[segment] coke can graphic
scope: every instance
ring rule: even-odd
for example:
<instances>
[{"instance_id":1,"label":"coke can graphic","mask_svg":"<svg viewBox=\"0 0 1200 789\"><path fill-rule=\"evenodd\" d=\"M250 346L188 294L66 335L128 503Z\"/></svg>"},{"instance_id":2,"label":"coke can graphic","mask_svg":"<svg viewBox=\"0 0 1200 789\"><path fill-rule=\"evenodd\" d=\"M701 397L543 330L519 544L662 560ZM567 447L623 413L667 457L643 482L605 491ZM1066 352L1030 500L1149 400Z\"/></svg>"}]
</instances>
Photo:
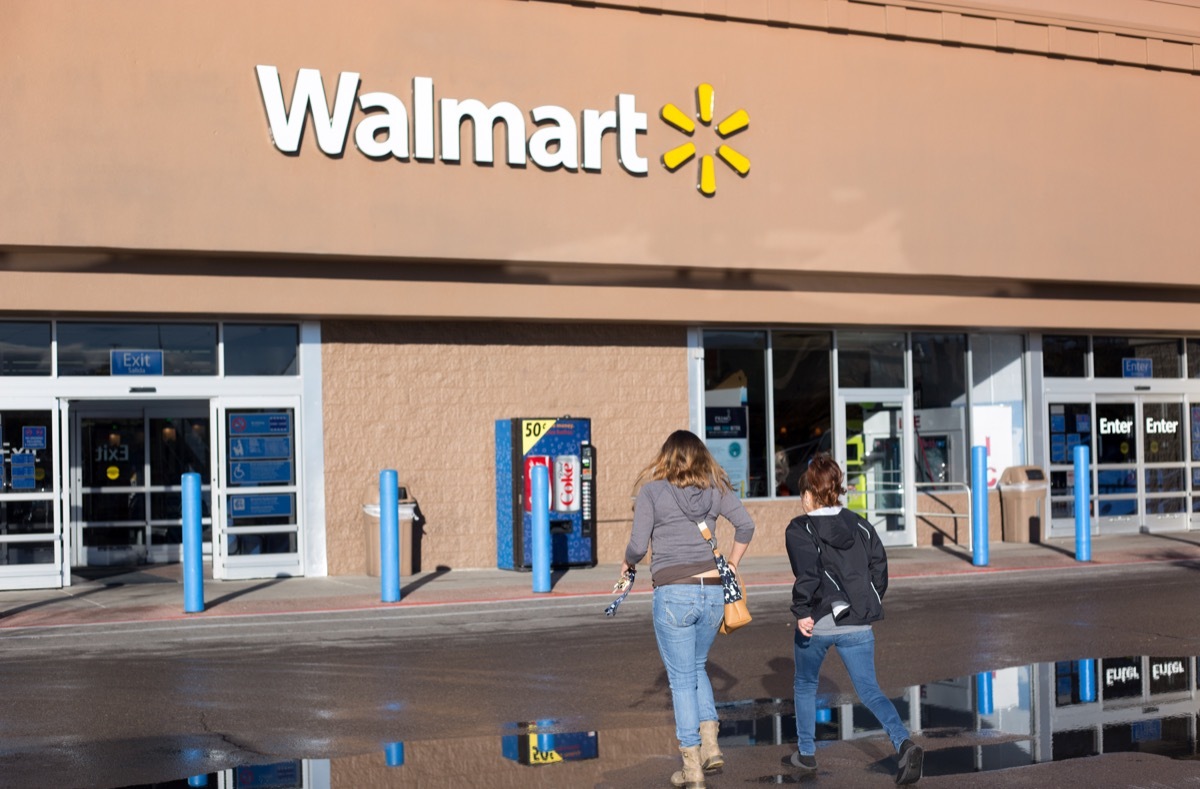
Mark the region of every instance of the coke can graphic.
<instances>
[{"instance_id":1,"label":"coke can graphic","mask_svg":"<svg viewBox=\"0 0 1200 789\"><path fill-rule=\"evenodd\" d=\"M550 486L549 491L553 500L554 485L551 466L551 460L550 456L531 455L525 457L524 466L524 510L528 513L532 513L532 490L531 475L533 466L542 466L547 468Z\"/></svg>"},{"instance_id":2,"label":"coke can graphic","mask_svg":"<svg viewBox=\"0 0 1200 789\"><path fill-rule=\"evenodd\" d=\"M554 458L553 477L553 488L554 492L552 509L557 512L577 512L581 510L580 493L580 458L576 455L561 455Z\"/></svg>"}]
</instances>

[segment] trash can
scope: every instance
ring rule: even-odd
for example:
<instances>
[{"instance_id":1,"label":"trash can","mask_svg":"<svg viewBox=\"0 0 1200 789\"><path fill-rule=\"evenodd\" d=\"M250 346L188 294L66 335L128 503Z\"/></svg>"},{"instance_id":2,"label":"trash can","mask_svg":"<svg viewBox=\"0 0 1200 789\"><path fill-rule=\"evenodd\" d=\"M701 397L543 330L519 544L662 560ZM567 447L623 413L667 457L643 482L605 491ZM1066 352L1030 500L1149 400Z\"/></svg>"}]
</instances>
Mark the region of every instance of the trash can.
<instances>
[{"instance_id":1,"label":"trash can","mask_svg":"<svg viewBox=\"0 0 1200 789\"><path fill-rule=\"evenodd\" d=\"M400 577L413 575L416 566L415 561L414 522L416 502L408 498L406 489L402 485L399 489L398 523L399 527ZM365 497L369 502L361 506L364 513L366 563L367 575L377 577L381 576L381 548L379 491L377 485L372 493L368 493Z\"/></svg>"},{"instance_id":2,"label":"trash can","mask_svg":"<svg viewBox=\"0 0 1200 789\"><path fill-rule=\"evenodd\" d=\"M1001 502L1002 520L1002 538L1004 542L1037 543L1041 541L1044 506L1049 487L1044 470L1035 466L1012 466L1005 469L998 482Z\"/></svg>"}]
</instances>

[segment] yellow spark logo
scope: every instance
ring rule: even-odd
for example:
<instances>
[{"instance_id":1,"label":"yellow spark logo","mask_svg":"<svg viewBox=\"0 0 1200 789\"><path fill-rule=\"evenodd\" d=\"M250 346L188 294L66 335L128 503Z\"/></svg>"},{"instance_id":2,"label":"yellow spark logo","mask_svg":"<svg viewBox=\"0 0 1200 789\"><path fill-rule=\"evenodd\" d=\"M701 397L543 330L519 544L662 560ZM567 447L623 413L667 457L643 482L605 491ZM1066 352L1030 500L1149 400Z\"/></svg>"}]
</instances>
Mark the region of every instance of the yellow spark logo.
<instances>
[{"instance_id":1,"label":"yellow spark logo","mask_svg":"<svg viewBox=\"0 0 1200 789\"><path fill-rule=\"evenodd\" d=\"M695 143L689 141L662 154L662 164L673 173L696 156L697 150ZM697 87L697 118L706 126L710 126L714 117L715 93L712 85L705 83ZM673 104L668 103L661 109L661 117L665 122L689 136L694 134L697 126L689 116ZM725 139L749 127L749 117L745 109L739 109L717 124L716 131L721 139ZM711 197L716 192L716 178L712 155L706 154L701 157L699 177L697 188L703 195ZM723 143L716 148L716 156L720 158L742 177L746 176L750 168L750 159Z\"/></svg>"}]
</instances>

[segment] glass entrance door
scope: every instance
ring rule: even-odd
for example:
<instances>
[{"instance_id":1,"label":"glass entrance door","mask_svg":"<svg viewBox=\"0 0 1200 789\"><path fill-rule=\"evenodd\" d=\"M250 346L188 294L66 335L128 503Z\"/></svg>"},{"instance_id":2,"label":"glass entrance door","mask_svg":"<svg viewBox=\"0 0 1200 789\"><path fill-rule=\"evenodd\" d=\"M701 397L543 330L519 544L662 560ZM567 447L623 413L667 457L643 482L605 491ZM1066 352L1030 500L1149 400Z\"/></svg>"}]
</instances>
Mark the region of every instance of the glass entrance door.
<instances>
[{"instance_id":1,"label":"glass entrance door","mask_svg":"<svg viewBox=\"0 0 1200 789\"><path fill-rule=\"evenodd\" d=\"M1152 531L1186 529L1188 512L1187 501L1188 485L1185 448L1188 427L1184 417L1183 404L1179 398L1159 399L1143 396L1140 401L1140 418L1139 423L1143 462L1140 477L1143 486L1144 502L1144 525Z\"/></svg>"},{"instance_id":2,"label":"glass entrance door","mask_svg":"<svg viewBox=\"0 0 1200 789\"><path fill-rule=\"evenodd\" d=\"M223 430L216 500L217 525L213 556L213 574L216 579L270 578L303 575L303 509L299 484L301 435L296 416L299 406L298 398L224 398L214 404L214 418Z\"/></svg>"},{"instance_id":3,"label":"glass entrance door","mask_svg":"<svg viewBox=\"0 0 1200 789\"><path fill-rule=\"evenodd\" d=\"M202 483L202 512L206 529L205 540L209 542L210 516L211 444L208 405L203 401L139 405L117 404L83 404L74 409L72 439L74 485L71 490L74 566L125 566L179 561L181 541L181 477L186 472L199 472Z\"/></svg>"},{"instance_id":4,"label":"glass entrance door","mask_svg":"<svg viewBox=\"0 0 1200 789\"><path fill-rule=\"evenodd\" d=\"M904 391L875 392L850 392L843 390L837 399L840 417L837 421L838 443L841 454L837 459L846 470L846 505L873 523L884 545L914 545L915 525L910 510L915 481L911 461L911 441L912 409L910 396Z\"/></svg>"},{"instance_id":5,"label":"glass entrance door","mask_svg":"<svg viewBox=\"0 0 1200 789\"><path fill-rule=\"evenodd\" d=\"M1096 395L1095 400L1054 398L1048 405L1051 471L1051 536L1066 536L1074 532L1074 447L1084 445L1091 449L1093 533L1131 533L1143 528L1151 530L1178 530L1187 528L1189 483L1186 451L1188 430L1182 398L1139 395Z\"/></svg>"},{"instance_id":6,"label":"glass entrance door","mask_svg":"<svg viewBox=\"0 0 1200 789\"><path fill-rule=\"evenodd\" d=\"M0 409L0 589L60 588L69 577L64 571L64 551L58 495L59 487L55 456L59 438L55 407L37 407L31 403L29 407L14 406Z\"/></svg>"}]
</instances>

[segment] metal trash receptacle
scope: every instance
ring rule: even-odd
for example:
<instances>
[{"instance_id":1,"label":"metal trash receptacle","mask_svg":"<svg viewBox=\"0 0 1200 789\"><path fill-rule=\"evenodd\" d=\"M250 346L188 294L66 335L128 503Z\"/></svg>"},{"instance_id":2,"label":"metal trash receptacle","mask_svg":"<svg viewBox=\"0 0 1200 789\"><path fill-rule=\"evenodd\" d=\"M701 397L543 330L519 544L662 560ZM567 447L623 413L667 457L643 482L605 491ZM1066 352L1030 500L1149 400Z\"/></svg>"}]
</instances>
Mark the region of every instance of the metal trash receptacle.
<instances>
[{"instance_id":1,"label":"metal trash receptacle","mask_svg":"<svg viewBox=\"0 0 1200 789\"><path fill-rule=\"evenodd\" d=\"M413 537L416 501L407 498L406 490L401 486L398 517L400 565L399 570L401 577L412 575L414 571L415 545ZM371 502L363 505L365 532L366 568L368 576L381 577L380 508L378 490L375 490Z\"/></svg>"},{"instance_id":2,"label":"metal trash receptacle","mask_svg":"<svg viewBox=\"0 0 1200 789\"><path fill-rule=\"evenodd\" d=\"M1050 487L1044 470L1036 466L1009 466L1001 475L998 484L1000 494L1002 515L1002 538L1004 542L1027 543L1041 543L1045 501Z\"/></svg>"}]
</instances>

